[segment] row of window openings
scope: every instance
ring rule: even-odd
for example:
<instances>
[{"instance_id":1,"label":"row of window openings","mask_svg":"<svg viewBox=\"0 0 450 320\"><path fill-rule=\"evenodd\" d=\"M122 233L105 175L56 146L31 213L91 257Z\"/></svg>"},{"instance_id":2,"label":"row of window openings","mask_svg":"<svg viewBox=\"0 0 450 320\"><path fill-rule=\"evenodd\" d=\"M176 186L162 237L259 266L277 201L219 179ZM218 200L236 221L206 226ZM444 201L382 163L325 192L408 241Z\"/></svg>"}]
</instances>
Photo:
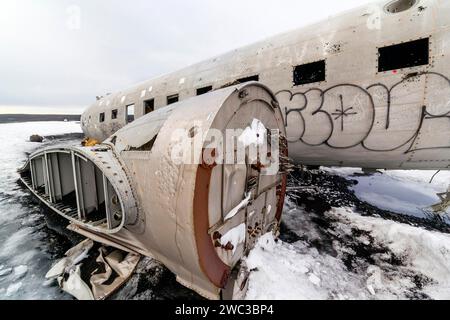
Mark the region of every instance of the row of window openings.
<instances>
[{"instance_id":1,"label":"row of window openings","mask_svg":"<svg viewBox=\"0 0 450 320\"><path fill-rule=\"evenodd\" d=\"M135 115L135 105L130 105L126 107L126 118L128 123L134 121ZM118 118L118 109L115 109L111 111L111 119L114 120ZM105 114L104 112L99 114L99 122L101 123L105 122ZM150 111L147 112L147 107L145 107L145 112L147 113L152 112Z\"/></svg>"},{"instance_id":2,"label":"row of window openings","mask_svg":"<svg viewBox=\"0 0 450 320\"><path fill-rule=\"evenodd\" d=\"M430 57L429 52L429 38L421 39L384 47L378 49L378 72L383 72L426 65L428 65ZM296 66L294 69L293 81L296 86L325 81L326 79L326 64L325 60L315 62Z\"/></svg>"},{"instance_id":3,"label":"row of window openings","mask_svg":"<svg viewBox=\"0 0 450 320\"><path fill-rule=\"evenodd\" d=\"M377 49L379 54L378 67L378 71L382 72L425 65L429 64L429 38L426 38L417 40L389 46ZM319 61L300 65L295 67L293 73L293 81L296 86L326 81L326 60ZM144 101L144 115L154 111L154 99ZM134 121L134 104L127 107L127 118L128 122ZM243 78L236 80L237 83L243 83L253 81L259 81L259 75ZM213 90L213 86L209 86L197 89L197 96L205 94ZM167 96L167 105L175 103L179 101L179 94ZM117 119L118 114L118 110L112 110L111 119ZM105 122L105 113L100 113L100 122Z\"/></svg>"},{"instance_id":4,"label":"row of window openings","mask_svg":"<svg viewBox=\"0 0 450 320\"><path fill-rule=\"evenodd\" d=\"M128 123L134 121L135 117L135 104L126 106L126 118ZM144 101L144 115L150 113L154 111L155 104L154 103L154 99L152 99ZM118 109L115 109L111 111L111 119L114 120L118 118ZM99 120L101 123L105 121L105 113L100 113L100 117ZM172 97L173 100L175 100L175 97ZM178 99L178 95L176 98ZM169 102L169 97L168 100Z\"/></svg>"},{"instance_id":5,"label":"row of window openings","mask_svg":"<svg viewBox=\"0 0 450 320\"><path fill-rule=\"evenodd\" d=\"M144 115L148 114L154 111L155 107L155 99L152 99L144 101ZM126 106L126 118L128 123L133 122L135 118L135 105ZM174 94L176 95L171 95L167 97L167 105L170 105L179 102L179 94ZM197 89L197 96L205 94L213 90L213 86L209 86ZM118 109L111 110L111 119L114 120L118 118ZM105 121L105 113L100 113L99 121L102 123Z\"/></svg>"}]
</instances>

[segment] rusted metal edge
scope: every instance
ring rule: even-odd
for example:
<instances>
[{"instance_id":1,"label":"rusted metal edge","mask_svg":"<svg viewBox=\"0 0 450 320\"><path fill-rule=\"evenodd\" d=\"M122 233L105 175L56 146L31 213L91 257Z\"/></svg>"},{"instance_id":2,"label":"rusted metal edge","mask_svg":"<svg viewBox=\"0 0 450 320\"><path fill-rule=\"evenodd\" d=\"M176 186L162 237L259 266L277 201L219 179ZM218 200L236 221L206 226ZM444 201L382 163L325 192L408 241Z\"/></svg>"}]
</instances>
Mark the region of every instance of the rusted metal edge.
<instances>
[{"instance_id":1,"label":"rusted metal edge","mask_svg":"<svg viewBox=\"0 0 450 320\"><path fill-rule=\"evenodd\" d=\"M231 268L222 262L215 249L209 233L209 187L211 182L212 172L212 168L198 165L195 185L194 206L194 230L200 266L204 273L215 286L222 289L225 288L231 273Z\"/></svg>"}]
</instances>

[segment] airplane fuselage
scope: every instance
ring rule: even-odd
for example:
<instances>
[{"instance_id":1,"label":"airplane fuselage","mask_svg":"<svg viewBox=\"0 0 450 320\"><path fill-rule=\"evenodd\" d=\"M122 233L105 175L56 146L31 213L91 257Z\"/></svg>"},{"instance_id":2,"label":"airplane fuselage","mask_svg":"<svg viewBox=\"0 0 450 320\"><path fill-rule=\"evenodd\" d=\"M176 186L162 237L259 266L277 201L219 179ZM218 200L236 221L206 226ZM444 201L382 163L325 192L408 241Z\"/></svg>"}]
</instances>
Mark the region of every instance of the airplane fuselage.
<instances>
[{"instance_id":1,"label":"airplane fuselage","mask_svg":"<svg viewBox=\"0 0 450 320\"><path fill-rule=\"evenodd\" d=\"M180 283L210 299L244 297L250 273L243 259L265 233L279 234L290 166L287 154L298 164L396 169L449 169L450 162L450 2L446 0L388 0L369 5L305 28L283 34L101 98L82 115L83 132L92 139L84 146L52 147L36 151L19 171L21 180L40 201L70 222L69 229L106 246L157 259L174 273ZM64 288L64 276L59 284ZM261 82L232 85L252 81ZM181 153L183 161L177 160Z\"/></svg>"},{"instance_id":2,"label":"airplane fuselage","mask_svg":"<svg viewBox=\"0 0 450 320\"><path fill-rule=\"evenodd\" d=\"M224 87L237 82L258 81L269 87L276 95L282 109L288 137L290 157L297 163L308 165L349 166L394 169L448 169L450 164L450 3L444 0L396 1L387 0L359 8L308 27L280 35L135 86L129 89L102 97L82 115L82 127L87 136L102 141L127 124L131 116L137 118L174 102Z\"/></svg>"}]
</instances>

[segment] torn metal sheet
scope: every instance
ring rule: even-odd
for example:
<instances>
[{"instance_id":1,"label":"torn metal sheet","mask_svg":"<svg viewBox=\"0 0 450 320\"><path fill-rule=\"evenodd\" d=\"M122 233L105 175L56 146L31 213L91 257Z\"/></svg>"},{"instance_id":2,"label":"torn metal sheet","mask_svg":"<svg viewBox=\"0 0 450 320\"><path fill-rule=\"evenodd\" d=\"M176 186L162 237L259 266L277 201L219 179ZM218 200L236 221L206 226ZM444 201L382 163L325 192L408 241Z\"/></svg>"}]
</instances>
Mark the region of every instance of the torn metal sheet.
<instances>
[{"instance_id":1,"label":"torn metal sheet","mask_svg":"<svg viewBox=\"0 0 450 320\"><path fill-rule=\"evenodd\" d=\"M104 248L99 248L99 254L96 261L101 265L103 265L105 269L103 273L96 273L90 278L90 282L93 293L96 300L102 300L108 297L127 281L134 271L140 259L140 256L132 253L125 253L119 250L115 250L108 254ZM117 275L111 283L111 279L114 273Z\"/></svg>"},{"instance_id":2,"label":"torn metal sheet","mask_svg":"<svg viewBox=\"0 0 450 320\"><path fill-rule=\"evenodd\" d=\"M67 250L65 257L56 263L49 271L46 276L47 279L56 279L61 289L79 300L102 300L107 298L125 283L132 275L139 261L141 256L137 254L130 253L96 244L91 239L87 239L68 251Z\"/></svg>"},{"instance_id":3,"label":"torn metal sheet","mask_svg":"<svg viewBox=\"0 0 450 320\"><path fill-rule=\"evenodd\" d=\"M74 270L70 270L69 274L66 280L61 277L58 278L58 282L62 290L66 292L74 297L79 300L93 300L95 299L89 286L82 280L81 275L81 265L77 265Z\"/></svg>"},{"instance_id":4,"label":"torn metal sheet","mask_svg":"<svg viewBox=\"0 0 450 320\"><path fill-rule=\"evenodd\" d=\"M65 253L65 257L53 266L48 272L45 277L48 279L52 279L61 276L65 273L69 272L72 268L88 257L89 251L93 248L94 244L93 240L87 239L76 246L72 248Z\"/></svg>"}]
</instances>

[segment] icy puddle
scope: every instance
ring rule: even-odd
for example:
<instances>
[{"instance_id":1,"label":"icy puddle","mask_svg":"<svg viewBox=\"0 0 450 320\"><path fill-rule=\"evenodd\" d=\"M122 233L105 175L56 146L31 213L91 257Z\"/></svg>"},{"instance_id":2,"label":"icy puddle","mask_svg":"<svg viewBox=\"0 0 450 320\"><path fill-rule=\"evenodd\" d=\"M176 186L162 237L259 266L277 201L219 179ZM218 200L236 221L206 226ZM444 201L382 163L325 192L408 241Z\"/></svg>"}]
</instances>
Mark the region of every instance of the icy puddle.
<instances>
[{"instance_id":1,"label":"icy puddle","mask_svg":"<svg viewBox=\"0 0 450 320\"><path fill-rule=\"evenodd\" d=\"M406 171L381 171L372 175L364 176L357 176L363 172L359 169L343 168L327 168L326 171L349 179L356 180L358 183L351 188L355 193L358 198L371 204L381 209L388 210L398 213L410 215L418 217L426 217L425 209L439 202L437 194L447 191L450 184L450 172L442 171L435 176L430 184L430 180L436 172L434 171L420 171L416 170Z\"/></svg>"}]
</instances>

